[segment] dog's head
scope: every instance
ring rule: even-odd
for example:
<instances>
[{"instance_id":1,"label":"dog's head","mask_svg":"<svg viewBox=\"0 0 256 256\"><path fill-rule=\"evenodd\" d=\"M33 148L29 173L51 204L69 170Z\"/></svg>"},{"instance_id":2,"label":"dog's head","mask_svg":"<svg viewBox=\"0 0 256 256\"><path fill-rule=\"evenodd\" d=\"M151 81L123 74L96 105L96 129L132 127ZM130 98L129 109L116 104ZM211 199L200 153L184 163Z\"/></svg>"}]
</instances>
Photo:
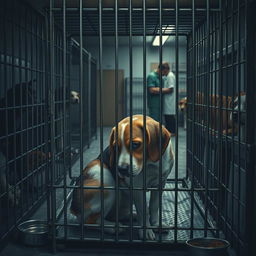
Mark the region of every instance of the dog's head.
<instances>
[{"instance_id":1,"label":"dog's head","mask_svg":"<svg viewBox=\"0 0 256 256\"><path fill-rule=\"evenodd\" d=\"M70 101L72 104L76 104L79 103L80 99L80 96L78 92L76 91L71 91L70 94Z\"/></svg>"},{"instance_id":2,"label":"dog's head","mask_svg":"<svg viewBox=\"0 0 256 256\"><path fill-rule=\"evenodd\" d=\"M180 99L179 104L179 109L183 112L185 112L187 107L187 97L183 97L185 98Z\"/></svg>"},{"instance_id":3,"label":"dog's head","mask_svg":"<svg viewBox=\"0 0 256 256\"><path fill-rule=\"evenodd\" d=\"M246 113L245 114L246 108L246 95L243 91L242 93L241 91L240 96L238 94L235 98L233 103L234 105L234 110L230 115L230 120L235 122L236 124L239 121L241 125L245 125ZM240 113L240 119L239 116L239 111ZM238 120L239 118L240 120Z\"/></svg>"},{"instance_id":4,"label":"dog's head","mask_svg":"<svg viewBox=\"0 0 256 256\"><path fill-rule=\"evenodd\" d=\"M64 99L64 90L66 95L65 96L66 100L69 100L70 98L70 103L73 104L78 104L80 100L80 96L78 92L76 91L71 90L67 87L60 86L55 89L55 101L63 101Z\"/></svg>"},{"instance_id":5,"label":"dog's head","mask_svg":"<svg viewBox=\"0 0 256 256\"><path fill-rule=\"evenodd\" d=\"M118 158L117 163L118 173L121 178L139 175L143 168L143 131L145 128L146 138L146 161L150 161L155 162L159 161L160 155L164 153L169 142L170 138L170 134L166 128L162 125L162 134L160 134L160 127L158 122L149 117L146 117L146 124L144 124L142 115L134 115L132 122L132 139L130 133L130 117L128 117L119 122L118 127L118 132L116 132L116 127L113 128L110 137L110 163L111 167L114 163L113 162L116 146L118 149ZM160 138L162 141L162 149L159 148ZM130 165L130 154L132 157L132 168Z\"/></svg>"}]
</instances>

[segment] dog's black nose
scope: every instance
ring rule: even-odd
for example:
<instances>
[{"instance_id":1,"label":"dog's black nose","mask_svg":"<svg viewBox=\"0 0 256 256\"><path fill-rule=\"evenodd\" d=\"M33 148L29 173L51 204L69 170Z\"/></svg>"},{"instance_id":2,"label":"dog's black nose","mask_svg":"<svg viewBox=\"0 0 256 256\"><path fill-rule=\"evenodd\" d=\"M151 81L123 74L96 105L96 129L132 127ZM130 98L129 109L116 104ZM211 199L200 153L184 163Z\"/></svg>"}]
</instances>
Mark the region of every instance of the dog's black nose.
<instances>
[{"instance_id":1,"label":"dog's black nose","mask_svg":"<svg viewBox=\"0 0 256 256\"><path fill-rule=\"evenodd\" d=\"M118 166L118 170L120 174L122 174L124 176L129 176L129 165L128 164L124 164L120 166Z\"/></svg>"}]
</instances>

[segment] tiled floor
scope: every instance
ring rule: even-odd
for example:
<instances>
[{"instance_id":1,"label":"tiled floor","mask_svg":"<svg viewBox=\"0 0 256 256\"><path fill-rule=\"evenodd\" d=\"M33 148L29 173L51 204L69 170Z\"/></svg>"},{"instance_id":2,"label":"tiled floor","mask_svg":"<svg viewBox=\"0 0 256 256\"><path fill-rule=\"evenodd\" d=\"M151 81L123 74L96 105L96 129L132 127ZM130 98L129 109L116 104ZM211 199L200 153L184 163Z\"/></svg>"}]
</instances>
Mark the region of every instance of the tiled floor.
<instances>
[{"instance_id":1,"label":"tiled floor","mask_svg":"<svg viewBox=\"0 0 256 256\"><path fill-rule=\"evenodd\" d=\"M190 196L188 192L181 192L177 196L173 190L168 192L164 192L163 197L163 219L171 225L174 225L175 216L177 216L177 222L180 227L189 227L191 218L190 211ZM123 249L103 249L99 248L95 249L91 249L85 248L77 250L75 247L71 249L67 247L67 248L58 250L56 254L60 256L69 255L86 255L84 254L93 255L126 255L130 254L137 255L156 255L156 253L162 255L182 256L187 254L185 249L174 249L158 251L144 249L139 251L135 248ZM38 248L26 247L15 241L14 241L9 243L6 247L0 254L4 256L23 255L37 255L42 256L51 255L49 248ZM178 162L176 161L179 179L185 177L186 163L186 132L181 128L179 132L178 157ZM90 148L85 150L83 156L84 162L84 166L90 161L98 156L100 147L99 140L100 136L98 134L98 140L95 140L91 143ZM46 219L47 206L45 202L36 213L30 218L39 219ZM194 224L202 228L204 224L203 219L197 210L195 208L194 215ZM63 189L57 189L56 194L56 203L58 209L61 205L63 200ZM190 231L179 231L177 235L178 239L184 241L189 238ZM78 176L80 172L80 162L79 160L73 165L72 172L72 176ZM110 128L104 128L103 134L104 148L107 146L109 134L110 134ZM79 237L79 229L71 227L68 231L72 237ZM170 230L167 235L163 236L163 240L169 241L174 238L174 232ZM175 212L174 204L176 195L178 203L177 212ZM174 166L172 172L169 178L175 178L175 168ZM68 213L67 218L68 222L72 222L72 216ZM166 187L172 188L175 183L169 182ZM172 139L173 147L177 146L175 143L175 139L173 136ZM198 231L194 236L199 236L203 235ZM59 235L63 234L63 230L59 230ZM59 222L63 222L63 217L62 215ZM71 182L67 175L67 183ZM93 233L88 233L90 237Z\"/></svg>"}]
</instances>

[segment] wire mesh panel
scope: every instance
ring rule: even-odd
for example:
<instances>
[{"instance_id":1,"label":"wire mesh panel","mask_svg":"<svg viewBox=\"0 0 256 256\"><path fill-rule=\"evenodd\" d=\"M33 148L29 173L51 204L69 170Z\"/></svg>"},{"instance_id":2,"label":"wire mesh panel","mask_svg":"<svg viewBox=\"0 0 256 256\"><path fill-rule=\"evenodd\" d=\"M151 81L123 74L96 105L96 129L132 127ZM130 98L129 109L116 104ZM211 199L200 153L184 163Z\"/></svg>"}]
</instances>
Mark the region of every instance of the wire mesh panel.
<instances>
[{"instance_id":1,"label":"wire mesh panel","mask_svg":"<svg viewBox=\"0 0 256 256\"><path fill-rule=\"evenodd\" d=\"M90 94L90 101L91 105L90 110L90 118L89 118L91 126L90 131L91 131L90 136L90 140L92 136L96 136L97 130L97 111L96 107L97 91L96 81L97 73L97 65L96 61L91 58L91 66L90 64L91 69L90 84L91 84L90 89L91 87Z\"/></svg>"},{"instance_id":2,"label":"wire mesh panel","mask_svg":"<svg viewBox=\"0 0 256 256\"><path fill-rule=\"evenodd\" d=\"M107 7L104 1L98 1L91 6L80 0L78 5L51 1L50 16L54 15L54 21L66 31L76 37L77 44L73 54L76 67L71 73L82 91L77 134L80 139L80 156L76 171L71 171L77 178L72 179L69 185L57 187L69 195L64 205L63 212L53 224L59 228L55 237L61 241L69 240L136 243L145 242L165 244L183 242L189 238L209 236L227 238L239 255L246 249L246 226L244 221L248 208L246 189L247 180L246 171L248 158L247 149L250 138L246 134L248 124L242 121L246 115L241 104L246 100L247 83L246 79L247 57L246 25L247 1L172 1L168 4L164 1L156 1L152 7L145 0L140 3L114 1ZM147 85L147 58L148 54L147 39L149 35L160 36L160 44L155 62L162 63L164 58L162 45L163 37L167 35L174 38L174 71L176 79L176 136L174 145L175 165L170 176L164 180L166 164L165 154L159 154L157 169L159 176L155 186L147 187L147 176L145 172L141 174L141 183L137 184L135 178L126 179L121 173L125 171L120 166L120 157L123 153L122 148L126 147L128 154L126 161L128 166L134 166L139 155L145 169L151 169L148 165L150 153L148 147L149 142L146 98L149 92ZM115 109L115 125L109 129L110 142L106 142L103 124L103 115L114 114L105 112L103 89L108 82L103 77L103 69L107 66L105 57L105 36L112 36L112 52L110 66L114 68L115 89L111 95ZM119 90L118 80L120 65L120 46L119 41L121 36L126 36L126 57L121 60L127 62L125 91L132 95L137 95L125 101L128 119L120 123L118 118ZM99 135L96 147L83 153L85 143L90 137L86 132L87 128L92 126L94 116L92 110L89 118L83 114L85 107L93 109L92 103L96 98L96 93L87 81L93 83L97 72L99 87L97 92L99 101ZM184 102L188 122L187 136L179 130L178 101L184 96L184 78L187 82L187 98ZM135 49L133 44L136 36L142 36L141 46L142 56L142 76L137 80L134 69ZM138 132L134 127L139 118L143 119L140 132L141 151L135 157L136 145L131 139L126 141L127 145L121 145L120 138L137 136ZM187 69L183 68L183 76L180 69L181 36L187 36ZM97 45L93 47L98 66L89 63L91 54L85 54L84 47L93 35L96 39ZM157 220L147 219L148 211L152 211L150 192L154 194L155 190L158 204L155 208L160 210ZM159 75L159 113L163 111L163 77ZM128 218L121 220L124 201L128 202ZM162 115L160 115L158 126L155 131L165 132ZM164 139L159 141L155 149L161 149L165 144ZM182 177L184 166L187 158L187 176ZM186 157L180 156L187 142ZM136 91L136 81L140 82L140 92ZM114 205L108 195L113 195ZM164 68L160 64L159 73ZM143 115L133 117L138 112ZM137 196L142 206L138 206ZM183 90L180 96L179 85ZM140 216L134 219L135 212ZM116 167L110 168L114 161ZM107 173L112 171L110 179ZM127 196L123 200L122 193ZM90 173L94 172L93 180Z\"/></svg>"},{"instance_id":3,"label":"wire mesh panel","mask_svg":"<svg viewBox=\"0 0 256 256\"><path fill-rule=\"evenodd\" d=\"M47 194L47 218L50 229L51 245L55 251L57 244L75 241L120 244L178 245L193 237L220 237L229 240L238 255L249 252L252 215L250 208L253 198L251 194L254 161L252 156L255 143L253 125L255 117L248 106L254 99L253 91L255 78L250 68L256 47L251 42L252 0L199 1L131 1L89 1L49 0L44 6L44 13L40 14L22 1L1 1L0 16L0 32L4 39L0 41L0 121L0 163L1 167L0 214L1 226L0 239L5 238L20 220L32 213L33 208ZM172 133L162 123L166 122L164 113L166 94L173 93L174 114ZM172 87L165 87L169 71L165 55L172 59ZM187 131L180 127L179 105L187 117ZM151 86L149 65L158 63ZM124 104L127 118L120 120L120 108ZM106 117L115 121L112 127L104 127ZM159 46L153 49L151 40L159 37ZM152 98L154 102L153 112L148 111ZM169 37L171 43L163 46L165 37ZM112 72L102 72L108 68ZM119 78L125 73L125 79Z\"/></svg>"},{"instance_id":4,"label":"wire mesh panel","mask_svg":"<svg viewBox=\"0 0 256 256\"><path fill-rule=\"evenodd\" d=\"M46 63L46 43L45 22L44 17L36 12L26 4L20 3L20 1L2 1L0 5L1 15L0 29L1 33L0 52L0 118L1 125L0 132L0 150L1 162L0 185L0 240L4 239L21 219L22 219L35 208L46 193L47 189L47 159L49 156L48 139L47 102L47 88L45 87Z\"/></svg>"},{"instance_id":5,"label":"wire mesh panel","mask_svg":"<svg viewBox=\"0 0 256 256\"><path fill-rule=\"evenodd\" d=\"M83 141L83 148L89 145L92 137L96 132L96 124L95 115L96 111L95 107L96 99L96 81L95 79L96 75L95 68L95 61L85 49L83 49L83 95L79 95L84 99L82 108L83 110L83 125L82 129L84 130L82 141ZM79 108L79 104L73 104L71 108L71 134L72 154L78 157L81 138L80 135L80 127ZM71 86L72 90L79 92L80 91L79 72L80 58L79 47L79 43L73 39L71 39Z\"/></svg>"},{"instance_id":6,"label":"wire mesh panel","mask_svg":"<svg viewBox=\"0 0 256 256\"><path fill-rule=\"evenodd\" d=\"M250 172L250 168L246 163L250 154L247 150L248 144L252 143L253 138L245 135L247 127L253 125L245 122L247 113L245 107L246 101L250 96L246 91L249 87L246 79L247 57L246 28L246 19L247 1L223 1L219 13L208 13L206 22L195 28L189 36L188 65L188 100L187 104L188 120L188 131L192 132L192 136L188 138L188 147L187 151L189 176L192 183L191 187L194 191L203 189L196 192L205 206L205 219L208 215L212 216L217 229L216 235L220 236L222 232L236 250L239 255L247 252L247 229L245 220L250 207L246 198L246 177ZM211 227L205 223L206 228ZM205 235L209 234L206 230Z\"/></svg>"}]
</instances>

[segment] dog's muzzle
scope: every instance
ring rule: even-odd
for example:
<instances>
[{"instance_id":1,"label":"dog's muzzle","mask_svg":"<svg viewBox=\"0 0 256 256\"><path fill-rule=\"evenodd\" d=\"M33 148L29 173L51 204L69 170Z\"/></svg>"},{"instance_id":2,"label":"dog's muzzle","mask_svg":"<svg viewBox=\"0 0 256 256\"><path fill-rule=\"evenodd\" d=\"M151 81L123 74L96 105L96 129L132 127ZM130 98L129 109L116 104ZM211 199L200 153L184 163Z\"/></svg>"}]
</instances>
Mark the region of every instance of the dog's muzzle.
<instances>
[{"instance_id":1,"label":"dog's muzzle","mask_svg":"<svg viewBox=\"0 0 256 256\"><path fill-rule=\"evenodd\" d=\"M118 171L119 175L121 178L126 177L130 177L130 169L129 165L125 164L126 165L118 166Z\"/></svg>"}]
</instances>

